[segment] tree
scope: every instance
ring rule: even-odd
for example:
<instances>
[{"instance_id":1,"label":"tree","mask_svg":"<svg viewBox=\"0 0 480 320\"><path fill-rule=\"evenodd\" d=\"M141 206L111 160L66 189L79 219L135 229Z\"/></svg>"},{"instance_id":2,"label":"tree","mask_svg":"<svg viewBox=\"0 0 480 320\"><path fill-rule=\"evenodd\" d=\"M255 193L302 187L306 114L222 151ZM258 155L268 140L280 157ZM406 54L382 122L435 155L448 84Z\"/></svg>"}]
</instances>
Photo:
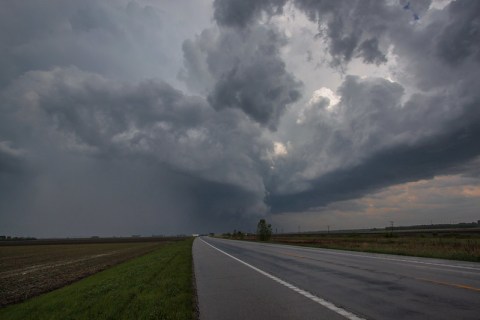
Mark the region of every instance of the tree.
<instances>
[{"instance_id":1,"label":"tree","mask_svg":"<svg viewBox=\"0 0 480 320\"><path fill-rule=\"evenodd\" d=\"M267 224L266 220L261 218L257 225L257 240L263 241L267 241L270 239L272 232L272 228L270 224Z\"/></svg>"}]
</instances>

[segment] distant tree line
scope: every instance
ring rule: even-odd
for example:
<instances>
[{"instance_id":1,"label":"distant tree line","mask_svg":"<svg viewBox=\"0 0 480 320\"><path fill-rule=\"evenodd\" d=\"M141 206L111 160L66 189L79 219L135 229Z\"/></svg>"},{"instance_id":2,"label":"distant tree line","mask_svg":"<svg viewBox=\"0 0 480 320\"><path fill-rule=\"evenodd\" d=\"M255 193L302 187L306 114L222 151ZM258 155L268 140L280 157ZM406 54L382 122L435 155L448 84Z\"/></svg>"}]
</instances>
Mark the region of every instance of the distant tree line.
<instances>
[{"instance_id":1,"label":"distant tree line","mask_svg":"<svg viewBox=\"0 0 480 320\"><path fill-rule=\"evenodd\" d=\"M36 238L34 237L19 237L13 236L0 235L0 241L17 241L22 240L20 241L27 240L36 240Z\"/></svg>"},{"instance_id":2,"label":"distant tree line","mask_svg":"<svg viewBox=\"0 0 480 320\"><path fill-rule=\"evenodd\" d=\"M272 233L272 228L271 224L268 224L265 219L260 219L260 220L257 225L257 231L256 229L255 239L258 241L268 241L271 239ZM227 232L229 233L223 233L222 236L224 238L230 239L245 240L243 239L253 240L253 237L246 233L239 230L234 229L233 233Z\"/></svg>"},{"instance_id":3,"label":"distant tree line","mask_svg":"<svg viewBox=\"0 0 480 320\"><path fill-rule=\"evenodd\" d=\"M466 228L476 228L480 226L480 220L477 222L466 223L448 224L437 224L405 226L403 226L385 227L386 230L412 230L433 229L453 229L457 228L461 229Z\"/></svg>"},{"instance_id":4,"label":"distant tree line","mask_svg":"<svg viewBox=\"0 0 480 320\"><path fill-rule=\"evenodd\" d=\"M247 234L239 230L234 229L233 233L223 233L222 236L224 238L234 239L243 240L245 237L246 235Z\"/></svg>"}]
</instances>

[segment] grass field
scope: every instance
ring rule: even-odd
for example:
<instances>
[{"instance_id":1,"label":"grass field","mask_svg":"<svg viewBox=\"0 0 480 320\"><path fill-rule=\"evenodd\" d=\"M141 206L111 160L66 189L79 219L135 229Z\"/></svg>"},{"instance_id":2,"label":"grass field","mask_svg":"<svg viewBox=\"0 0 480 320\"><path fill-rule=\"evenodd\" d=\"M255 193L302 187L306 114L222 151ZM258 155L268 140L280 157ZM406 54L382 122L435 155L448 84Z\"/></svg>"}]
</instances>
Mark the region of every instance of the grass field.
<instances>
[{"instance_id":1,"label":"grass field","mask_svg":"<svg viewBox=\"0 0 480 320\"><path fill-rule=\"evenodd\" d=\"M433 232L426 232L422 233L370 233L360 234L356 233L336 234L296 235L282 236L280 235L272 237L272 242L278 243L309 246L336 249L405 255L480 262L480 234L460 234L453 232L440 234Z\"/></svg>"},{"instance_id":2,"label":"grass field","mask_svg":"<svg viewBox=\"0 0 480 320\"><path fill-rule=\"evenodd\" d=\"M194 315L192 275L192 260L191 251L192 239L164 244L147 254L125 262L98 273L65 287L31 299L22 303L8 306L0 309L0 319L150 319L192 319Z\"/></svg>"},{"instance_id":3,"label":"grass field","mask_svg":"<svg viewBox=\"0 0 480 320\"><path fill-rule=\"evenodd\" d=\"M425 257L480 262L480 229L475 229L451 230L453 229L431 231L425 230L416 230L389 232L391 231L379 232L347 232L278 234L272 235L270 242L275 243L297 245L324 248L392 254ZM225 234L222 236L226 238L241 239L251 241L256 241L255 235L240 236L235 237L230 234Z\"/></svg>"},{"instance_id":4,"label":"grass field","mask_svg":"<svg viewBox=\"0 0 480 320\"><path fill-rule=\"evenodd\" d=\"M158 247L160 242L105 243L63 243L57 240L58 244L42 245L0 245L0 306L19 302L34 296L66 285L87 276L132 258L146 253Z\"/></svg>"}]
</instances>

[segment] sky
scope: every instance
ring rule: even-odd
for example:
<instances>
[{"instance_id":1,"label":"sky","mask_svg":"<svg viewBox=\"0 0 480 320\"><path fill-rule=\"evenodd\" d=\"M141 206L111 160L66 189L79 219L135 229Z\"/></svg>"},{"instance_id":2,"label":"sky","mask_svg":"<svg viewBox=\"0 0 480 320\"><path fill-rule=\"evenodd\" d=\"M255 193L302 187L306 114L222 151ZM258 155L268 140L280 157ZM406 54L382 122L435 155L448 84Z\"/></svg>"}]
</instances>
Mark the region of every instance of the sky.
<instances>
[{"instance_id":1,"label":"sky","mask_svg":"<svg viewBox=\"0 0 480 320\"><path fill-rule=\"evenodd\" d=\"M128 0L108 1L88 0L0 1L0 235L46 237L161 235L254 230L259 219L264 218L279 232L384 227L394 225L471 222L480 218L480 1L378 0Z\"/></svg>"}]
</instances>

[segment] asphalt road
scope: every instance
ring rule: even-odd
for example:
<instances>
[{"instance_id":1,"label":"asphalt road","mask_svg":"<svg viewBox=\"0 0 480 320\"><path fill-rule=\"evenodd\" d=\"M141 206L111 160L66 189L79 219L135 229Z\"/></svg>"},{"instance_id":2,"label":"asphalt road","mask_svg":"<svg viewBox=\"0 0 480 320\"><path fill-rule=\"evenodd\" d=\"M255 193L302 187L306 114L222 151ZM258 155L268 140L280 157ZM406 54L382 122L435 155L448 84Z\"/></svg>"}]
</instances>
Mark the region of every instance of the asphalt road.
<instances>
[{"instance_id":1,"label":"asphalt road","mask_svg":"<svg viewBox=\"0 0 480 320\"><path fill-rule=\"evenodd\" d=\"M201 320L232 319L437 319L480 319L480 264L445 260L375 254L238 241L202 237L195 240L193 248L194 263Z\"/></svg>"}]
</instances>

